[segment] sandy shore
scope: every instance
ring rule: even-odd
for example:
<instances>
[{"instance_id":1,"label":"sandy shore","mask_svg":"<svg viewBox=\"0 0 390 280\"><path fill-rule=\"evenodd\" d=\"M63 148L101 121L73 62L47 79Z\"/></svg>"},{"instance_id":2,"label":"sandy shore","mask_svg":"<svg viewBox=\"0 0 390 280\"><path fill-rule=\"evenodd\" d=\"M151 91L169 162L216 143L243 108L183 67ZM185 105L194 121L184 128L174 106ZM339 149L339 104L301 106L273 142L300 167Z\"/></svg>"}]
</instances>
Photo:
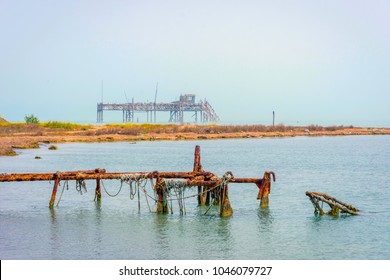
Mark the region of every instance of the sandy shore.
<instances>
[{"instance_id":1,"label":"sandy shore","mask_svg":"<svg viewBox=\"0 0 390 280\"><path fill-rule=\"evenodd\" d=\"M210 139L237 138L285 137L308 136L329 136L352 135L390 135L390 128L371 128L349 127L334 127L330 128L316 127L296 127L285 127L285 126L273 128L261 126L262 129L267 131L256 131L256 126L225 126L221 127L217 126L200 126L192 125L174 126L174 132L170 131L173 125L165 126L159 125L154 128L151 126L143 130L141 126L130 132L126 126L91 126L68 130L64 129L35 127L28 126L27 128L20 126L16 129L12 129L11 125L0 127L0 156L8 156L17 155L16 149L40 148L40 143L52 144L70 142L113 142L124 141L135 142L140 141L179 140L193 140L197 139L202 140ZM234 131L240 129L248 130L246 131Z\"/></svg>"}]
</instances>

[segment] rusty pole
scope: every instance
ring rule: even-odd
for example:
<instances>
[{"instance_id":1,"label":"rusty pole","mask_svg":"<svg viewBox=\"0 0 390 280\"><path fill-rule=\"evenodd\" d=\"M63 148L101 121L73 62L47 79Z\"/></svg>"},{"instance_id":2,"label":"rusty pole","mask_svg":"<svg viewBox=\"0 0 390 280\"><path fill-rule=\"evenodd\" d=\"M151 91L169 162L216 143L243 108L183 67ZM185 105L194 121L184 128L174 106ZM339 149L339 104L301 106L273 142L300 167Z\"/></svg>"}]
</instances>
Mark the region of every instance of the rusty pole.
<instances>
[{"instance_id":1,"label":"rusty pole","mask_svg":"<svg viewBox=\"0 0 390 280\"><path fill-rule=\"evenodd\" d=\"M96 187L95 192L96 200L99 204L101 201L101 193L100 178L97 178L96 181Z\"/></svg>"},{"instance_id":2,"label":"rusty pole","mask_svg":"<svg viewBox=\"0 0 390 280\"><path fill-rule=\"evenodd\" d=\"M156 192L158 197L157 202L157 208L156 212L159 214L164 214L168 213L168 203L166 195L164 192L164 190L161 186L162 182L162 179L159 177L156 182L155 186L155 190Z\"/></svg>"},{"instance_id":3,"label":"rusty pole","mask_svg":"<svg viewBox=\"0 0 390 280\"><path fill-rule=\"evenodd\" d=\"M220 207L220 216L223 217L229 217L233 215L233 210L231 206L228 194L228 185L226 185L221 191L221 195L220 200L221 198Z\"/></svg>"},{"instance_id":4,"label":"rusty pole","mask_svg":"<svg viewBox=\"0 0 390 280\"><path fill-rule=\"evenodd\" d=\"M269 199L268 195L270 194L271 188L271 174L273 178L273 181L275 181L275 176L274 172L265 172L263 178L260 183L256 183L257 187L259 188L259 192L257 198L258 199L260 199L260 207L263 208L268 208L269 206Z\"/></svg>"},{"instance_id":5,"label":"rusty pole","mask_svg":"<svg viewBox=\"0 0 390 280\"><path fill-rule=\"evenodd\" d=\"M200 172L202 171L202 167L200 159L200 146L198 145L197 144L195 148L194 159L194 166L193 171L196 172Z\"/></svg>"},{"instance_id":6,"label":"rusty pole","mask_svg":"<svg viewBox=\"0 0 390 280\"><path fill-rule=\"evenodd\" d=\"M208 186L200 185L198 187L198 204L204 206L209 204L210 202L210 192L208 191L209 187ZM201 164L200 153L200 146L198 145L197 144L195 148L194 159L194 167L193 171L196 172L203 172L203 169Z\"/></svg>"},{"instance_id":7,"label":"rusty pole","mask_svg":"<svg viewBox=\"0 0 390 280\"><path fill-rule=\"evenodd\" d=\"M49 205L49 208L52 209L53 209L55 201L57 191L60 180L60 176L61 177L59 172L58 171L55 175L55 180L52 193L51 198Z\"/></svg>"},{"instance_id":8,"label":"rusty pole","mask_svg":"<svg viewBox=\"0 0 390 280\"><path fill-rule=\"evenodd\" d=\"M61 172L61 180L75 180L82 179L86 180L107 179L120 179L124 175L144 176L147 178L157 178L156 172L141 172L101 173L87 173L83 171L76 172L78 173ZM33 181L48 181L55 180L56 174L50 173L13 173L9 174L0 174L0 182ZM162 178L191 178L202 177L209 178L215 175L209 172L158 172L159 176Z\"/></svg>"}]
</instances>

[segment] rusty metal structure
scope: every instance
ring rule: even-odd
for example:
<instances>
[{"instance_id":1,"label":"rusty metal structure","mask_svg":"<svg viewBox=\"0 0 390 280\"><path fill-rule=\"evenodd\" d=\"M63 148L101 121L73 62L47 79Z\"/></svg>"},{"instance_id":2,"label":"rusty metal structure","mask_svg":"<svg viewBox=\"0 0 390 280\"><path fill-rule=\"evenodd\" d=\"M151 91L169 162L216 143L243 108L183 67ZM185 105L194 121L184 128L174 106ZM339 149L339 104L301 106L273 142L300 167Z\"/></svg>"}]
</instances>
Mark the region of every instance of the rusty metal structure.
<instances>
[{"instance_id":1,"label":"rusty metal structure","mask_svg":"<svg viewBox=\"0 0 390 280\"><path fill-rule=\"evenodd\" d=\"M306 196L308 196L313 205L315 209L315 214L324 215L324 214L336 216L339 215L339 212L343 213L347 213L353 215L357 215L360 210L325 193L319 192L306 192ZM325 203L330 207L330 211L324 211L322 206L320 206L320 201Z\"/></svg>"},{"instance_id":2,"label":"rusty metal structure","mask_svg":"<svg viewBox=\"0 0 390 280\"><path fill-rule=\"evenodd\" d=\"M204 100L200 100L199 102L195 102L196 94L185 94L180 96L180 100L166 103L162 102L159 103L155 102L135 102L132 98L132 102L122 103L105 103L101 102L97 104L97 123L103 123L103 111L122 111L123 122L135 122L135 113L139 112L147 114L147 123L157 123L156 112L169 112L169 122L180 123L184 123L184 112L193 112L193 116L195 124L199 121L203 123L214 122L218 122L219 118L208 101Z\"/></svg>"},{"instance_id":3,"label":"rusty metal structure","mask_svg":"<svg viewBox=\"0 0 390 280\"><path fill-rule=\"evenodd\" d=\"M41 181L54 181L49 207L53 209L56 199L57 191L61 181L76 181L76 187L79 191L86 186L84 181L91 180L96 181L95 197L95 201L100 203L102 198L102 184L103 180L121 180L121 187L123 183L129 184L133 198L138 194L138 206L140 209L140 198L141 190L145 195L145 199L151 198L156 204L156 213L168 214L172 207L169 207L169 200L172 204L172 192L176 193L176 199L180 204L180 214L186 213L183 206L183 200L192 197L198 197L198 205L210 205L209 210L212 205L219 205L219 212L221 217L227 217L233 215L233 210L229 198L229 184L252 183L258 187L259 191L257 197L260 201L260 207L265 208L269 207L269 196L271 189L271 179L275 180L275 176L274 172L265 172L262 178L237 178L233 176L232 172L227 172L222 176L218 176L210 172L204 171L201 163L200 154L200 147L196 145L195 150L193 171L189 172L132 172L110 173L103 169L85 170L50 173L18 173L10 174L0 173L0 182ZM184 189L192 187L197 187L197 194L187 197L184 196ZM148 194L144 188L147 180L150 180L153 191L153 195ZM139 188L133 192L133 187Z\"/></svg>"}]
</instances>

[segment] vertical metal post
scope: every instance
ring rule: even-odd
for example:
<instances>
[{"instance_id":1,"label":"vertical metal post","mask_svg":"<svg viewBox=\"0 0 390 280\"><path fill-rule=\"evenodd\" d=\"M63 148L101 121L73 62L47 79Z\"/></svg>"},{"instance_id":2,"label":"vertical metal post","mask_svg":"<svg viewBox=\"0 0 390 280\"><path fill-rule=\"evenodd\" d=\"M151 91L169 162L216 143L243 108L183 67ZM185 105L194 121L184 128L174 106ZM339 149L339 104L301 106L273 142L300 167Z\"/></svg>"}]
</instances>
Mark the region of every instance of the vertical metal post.
<instances>
[{"instance_id":1,"label":"vertical metal post","mask_svg":"<svg viewBox=\"0 0 390 280\"><path fill-rule=\"evenodd\" d=\"M164 214L168 213L168 203L165 193L164 195L164 191L161 187L161 180L162 179L158 178L155 185L156 191L158 197L157 204L157 208L156 212L159 214Z\"/></svg>"},{"instance_id":2,"label":"vertical metal post","mask_svg":"<svg viewBox=\"0 0 390 280\"><path fill-rule=\"evenodd\" d=\"M198 172L202 170L202 168L200 160L200 146L198 145L196 145L194 155L194 166L193 170L194 172Z\"/></svg>"},{"instance_id":3,"label":"vertical metal post","mask_svg":"<svg viewBox=\"0 0 390 280\"><path fill-rule=\"evenodd\" d=\"M59 173L56 173L55 178L55 180L52 192L51 199L49 204L49 208L52 209L53 209L55 201L57 191L60 180L60 176Z\"/></svg>"},{"instance_id":4,"label":"vertical metal post","mask_svg":"<svg viewBox=\"0 0 390 280\"><path fill-rule=\"evenodd\" d=\"M203 206L209 204L210 200L210 193L207 186L198 186L198 204ZM194 159L194 166L193 171L196 172L200 172L203 170L202 167L200 157L200 147L198 144L195 148Z\"/></svg>"},{"instance_id":5,"label":"vertical metal post","mask_svg":"<svg viewBox=\"0 0 390 280\"><path fill-rule=\"evenodd\" d=\"M273 110L273 125L274 127L275 119L275 112Z\"/></svg>"},{"instance_id":6,"label":"vertical metal post","mask_svg":"<svg viewBox=\"0 0 390 280\"><path fill-rule=\"evenodd\" d=\"M98 203L102 202L101 201L101 193L100 178L99 178L97 179L96 180L96 184L95 195Z\"/></svg>"},{"instance_id":7,"label":"vertical metal post","mask_svg":"<svg viewBox=\"0 0 390 280\"><path fill-rule=\"evenodd\" d=\"M273 181L275 181L275 174L272 172L265 172L261 183L259 184L256 183L257 187L259 188L259 192L257 198L258 199L260 199L260 207L263 208L268 208L269 206L269 196L271 188L271 174L273 177Z\"/></svg>"},{"instance_id":8,"label":"vertical metal post","mask_svg":"<svg viewBox=\"0 0 390 280\"><path fill-rule=\"evenodd\" d=\"M226 185L224 189L222 191L220 199L221 199L220 204L220 216L223 217L229 217L233 215L233 210L231 206L228 194L228 185Z\"/></svg>"}]
</instances>

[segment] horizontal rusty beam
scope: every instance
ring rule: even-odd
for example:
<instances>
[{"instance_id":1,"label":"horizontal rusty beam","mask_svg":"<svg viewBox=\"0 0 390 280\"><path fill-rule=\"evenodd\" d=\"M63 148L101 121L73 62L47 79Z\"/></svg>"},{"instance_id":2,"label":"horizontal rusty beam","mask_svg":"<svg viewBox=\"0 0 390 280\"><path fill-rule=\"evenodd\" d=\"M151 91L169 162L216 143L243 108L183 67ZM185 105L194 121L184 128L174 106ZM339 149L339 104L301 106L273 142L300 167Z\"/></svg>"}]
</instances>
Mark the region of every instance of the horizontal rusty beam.
<instances>
[{"instance_id":1,"label":"horizontal rusty beam","mask_svg":"<svg viewBox=\"0 0 390 280\"><path fill-rule=\"evenodd\" d=\"M221 181L219 180L206 180L208 181L202 180L187 180L186 184L189 186L213 186L219 183ZM264 179L252 178L233 178L227 183L249 183L260 184L263 180Z\"/></svg>"},{"instance_id":2,"label":"horizontal rusty beam","mask_svg":"<svg viewBox=\"0 0 390 280\"><path fill-rule=\"evenodd\" d=\"M123 175L134 176L143 176L147 178L179 178L188 179L197 177L201 176L202 177L209 178L215 176L213 173L207 172L156 172L158 171L150 172L143 172L103 173L90 172L90 169L86 172L82 170L80 171L65 172L47 173L20 173L4 174L0 174L0 182L30 181L46 181L55 180L57 177L61 180L76 180L113 179L121 179Z\"/></svg>"},{"instance_id":3,"label":"horizontal rusty beam","mask_svg":"<svg viewBox=\"0 0 390 280\"><path fill-rule=\"evenodd\" d=\"M261 183L263 179L259 178L233 178L228 182L231 183L252 183L259 184Z\"/></svg>"},{"instance_id":4,"label":"horizontal rusty beam","mask_svg":"<svg viewBox=\"0 0 390 280\"><path fill-rule=\"evenodd\" d=\"M133 176L143 176L147 178L154 178L179 179L187 179L187 186L212 186L218 183L220 181L213 179L209 180L205 180L205 178L216 178L215 174L208 172L142 172L104 173L105 170L101 169L99 173L94 170L86 170L66 172L48 173L22 173L0 174L0 182L9 182L32 181L52 181L58 178L61 180L84 180L107 179L105 180L114 179L121 179L124 175ZM263 179L255 178L232 178L228 183L261 183Z\"/></svg>"}]
</instances>

